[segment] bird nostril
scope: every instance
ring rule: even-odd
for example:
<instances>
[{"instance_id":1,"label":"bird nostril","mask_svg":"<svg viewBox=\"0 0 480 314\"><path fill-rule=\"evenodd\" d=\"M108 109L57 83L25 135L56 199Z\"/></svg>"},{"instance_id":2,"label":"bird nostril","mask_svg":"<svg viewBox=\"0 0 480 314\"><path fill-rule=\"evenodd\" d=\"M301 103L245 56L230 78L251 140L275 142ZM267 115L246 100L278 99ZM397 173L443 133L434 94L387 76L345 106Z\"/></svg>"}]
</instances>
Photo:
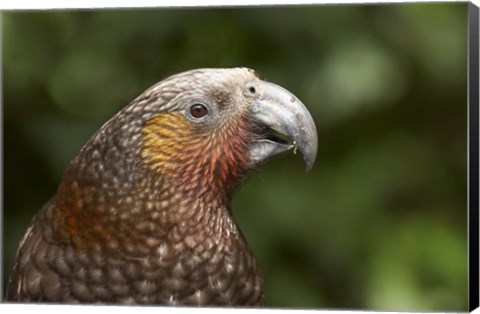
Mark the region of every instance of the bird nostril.
<instances>
[{"instance_id":1,"label":"bird nostril","mask_svg":"<svg viewBox=\"0 0 480 314\"><path fill-rule=\"evenodd\" d=\"M248 92L251 96L255 96L257 92L256 88L255 87L252 83L248 83L246 86L246 88Z\"/></svg>"}]
</instances>

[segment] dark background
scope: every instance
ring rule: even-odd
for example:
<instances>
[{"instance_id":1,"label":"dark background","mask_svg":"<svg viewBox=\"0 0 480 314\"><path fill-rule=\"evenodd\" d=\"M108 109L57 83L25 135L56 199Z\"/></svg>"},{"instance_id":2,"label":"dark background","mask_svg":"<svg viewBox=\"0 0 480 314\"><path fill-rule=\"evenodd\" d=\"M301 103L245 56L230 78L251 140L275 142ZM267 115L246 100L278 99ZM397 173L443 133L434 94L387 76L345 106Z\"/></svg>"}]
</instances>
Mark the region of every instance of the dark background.
<instances>
[{"instance_id":1,"label":"dark background","mask_svg":"<svg viewBox=\"0 0 480 314\"><path fill-rule=\"evenodd\" d=\"M466 311L467 305L467 3L267 7L218 9L88 10L84 11L14 12L3 13L4 191L3 261L4 285L8 278L18 244L35 212L54 194L67 164L92 134L111 116L148 87L172 74L193 68L246 66L255 69L261 76L290 90L304 102L314 117L319 135L319 153L313 170L306 175L301 157L287 154L274 159L236 194L233 207L236 219L257 256L263 272L268 307L294 308L357 308L375 310Z\"/></svg>"}]
</instances>

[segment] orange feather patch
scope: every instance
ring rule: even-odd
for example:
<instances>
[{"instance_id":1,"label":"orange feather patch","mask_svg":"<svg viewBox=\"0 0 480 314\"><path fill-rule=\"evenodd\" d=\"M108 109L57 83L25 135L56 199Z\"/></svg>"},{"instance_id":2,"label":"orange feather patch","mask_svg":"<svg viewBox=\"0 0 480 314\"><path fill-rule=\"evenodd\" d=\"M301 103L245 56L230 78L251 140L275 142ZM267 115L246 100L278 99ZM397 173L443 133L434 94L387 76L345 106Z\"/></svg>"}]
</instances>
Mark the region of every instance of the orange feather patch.
<instances>
[{"instance_id":1,"label":"orange feather patch","mask_svg":"<svg viewBox=\"0 0 480 314\"><path fill-rule=\"evenodd\" d=\"M248 124L241 116L233 118L217 127L212 126L198 127L192 124L183 114L177 112L161 115L149 121L143 129L144 140L142 156L151 169L172 180L180 190L192 197L207 196L215 191L222 191L229 195L243 176L248 167L247 148L249 137Z\"/></svg>"}]
</instances>

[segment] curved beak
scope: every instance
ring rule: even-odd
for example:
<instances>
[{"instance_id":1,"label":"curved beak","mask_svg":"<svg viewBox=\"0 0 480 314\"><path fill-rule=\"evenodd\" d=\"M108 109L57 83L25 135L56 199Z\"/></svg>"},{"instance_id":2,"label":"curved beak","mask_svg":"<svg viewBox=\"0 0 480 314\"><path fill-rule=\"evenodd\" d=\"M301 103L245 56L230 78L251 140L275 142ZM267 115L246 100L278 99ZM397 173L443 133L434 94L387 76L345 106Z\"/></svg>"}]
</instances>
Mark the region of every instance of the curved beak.
<instances>
[{"instance_id":1,"label":"curved beak","mask_svg":"<svg viewBox=\"0 0 480 314\"><path fill-rule=\"evenodd\" d=\"M253 142L250 152L250 157L253 163L257 164L271 157L288 150L293 149L295 154L297 149L302 153L306 164L306 170L309 171L313 167L317 152L317 131L313 120L309 112L303 103L294 95L282 87L272 83L260 81L259 88L260 98L254 102L251 109L252 117L260 126L263 132L260 138ZM283 140L282 136L288 138Z\"/></svg>"}]
</instances>

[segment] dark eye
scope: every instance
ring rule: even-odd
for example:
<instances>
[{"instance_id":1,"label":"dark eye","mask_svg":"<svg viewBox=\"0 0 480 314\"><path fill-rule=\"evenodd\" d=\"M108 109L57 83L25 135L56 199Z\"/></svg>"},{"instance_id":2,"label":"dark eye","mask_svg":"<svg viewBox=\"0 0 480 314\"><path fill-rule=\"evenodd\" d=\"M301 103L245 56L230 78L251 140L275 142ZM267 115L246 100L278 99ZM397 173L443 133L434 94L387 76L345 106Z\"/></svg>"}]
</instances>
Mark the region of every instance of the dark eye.
<instances>
[{"instance_id":1,"label":"dark eye","mask_svg":"<svg viewBox=\"0 0 480 314\"><path fill-rule=\"evenodd\" d=\"M193 104L195 105L191 106L190 111L191 115L196 118L201 118L207 115L208 111L207 107L205 105L201 104Z\"/></svg>"},{"instance_id":2,"label":"dark eye","mask_svg":"<svg viewBox=\"0 0 480 314\"><path fill-rule=\"evenodd\" d=\"M254 86L250 86L249 85L248 90L250 94L254 95L256 94L256 90Z\"/></svg>"}]
</instances>

